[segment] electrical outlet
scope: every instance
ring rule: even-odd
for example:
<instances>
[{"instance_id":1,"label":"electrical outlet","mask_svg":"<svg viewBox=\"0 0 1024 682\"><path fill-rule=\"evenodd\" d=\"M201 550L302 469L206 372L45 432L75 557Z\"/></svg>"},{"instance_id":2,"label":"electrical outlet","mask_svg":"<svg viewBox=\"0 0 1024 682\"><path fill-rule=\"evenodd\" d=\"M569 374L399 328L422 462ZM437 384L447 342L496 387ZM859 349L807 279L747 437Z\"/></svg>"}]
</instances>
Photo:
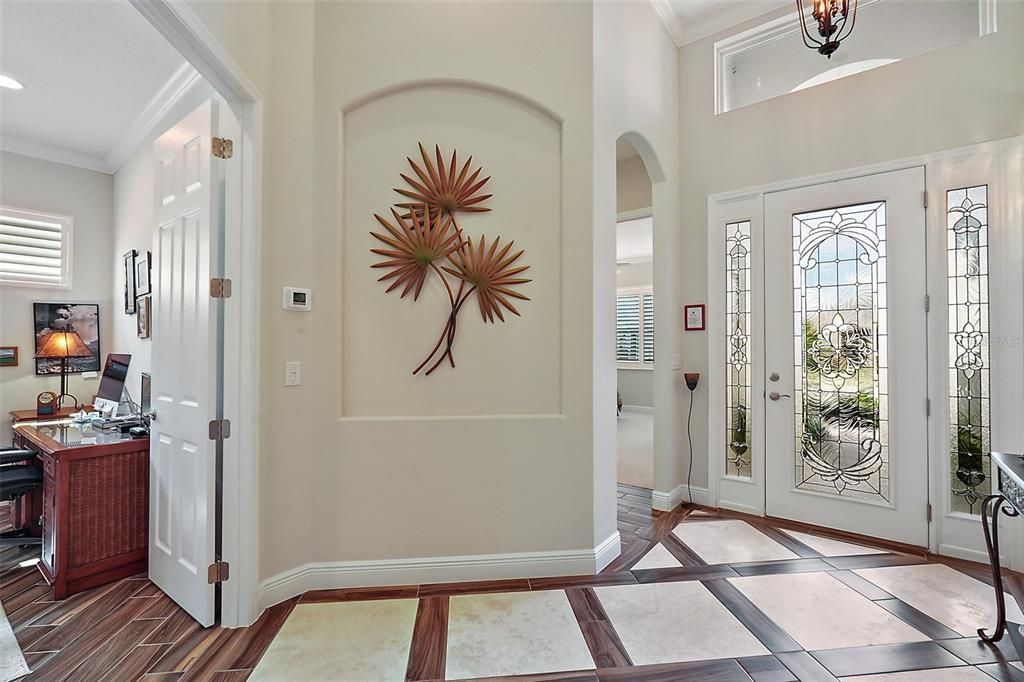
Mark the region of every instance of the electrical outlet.
<instances>
[{"instance_id":1,"label":"electrical outlet","mask_svg":"<svg viewBox=\"0 0 1024 682\"><path fill-rule=\"evenodd\" d=\"M301 383L301 361L286 361L285 366L285 386L299 386Z\"/></svg>"}]
</instances>

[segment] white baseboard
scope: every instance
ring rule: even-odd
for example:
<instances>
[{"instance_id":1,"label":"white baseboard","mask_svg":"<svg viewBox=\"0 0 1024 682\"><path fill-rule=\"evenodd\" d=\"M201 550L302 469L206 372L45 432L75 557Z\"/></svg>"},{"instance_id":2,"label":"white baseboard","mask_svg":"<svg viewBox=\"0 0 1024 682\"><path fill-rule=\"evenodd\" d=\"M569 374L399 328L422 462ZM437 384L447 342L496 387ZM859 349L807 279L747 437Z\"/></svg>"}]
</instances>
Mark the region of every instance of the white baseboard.
<instances>
[{"instance_id":1,"label":"white baseboard","mask_svg":"<svg viewBox=\"0 0 1024 682\"><path fill-rule=\"evenodd\" d=\"M687 487L684 483L669 492L657 491L652 491L652 508L662 511L670 511L684 501L689 501ZM708 489L703 487L690 486L689 492L692 496L692 503L700 505L707 505L709 498Z\"/></svg>"},{"instance_id":2,"label":"white baseboard","mask_svg":"<svg viewBox=\"0 0 1024 682\"><path fill-rule=\"evenodd\" d=\"M654 408L652 407L624 404L621 411L628 411L641 413L654 414Z\"/></svg>"},{"instance_id":3,"label":"white baseboard","mask_svg":"<svg viewBox=\"0 0 1024 682\"><path fill-rule=\"evenodd\" d=\"M989 564L989 558L987 552L948 544L940 544L938 552L941 555L985 564ZM1003 566L1009 564L1008 558L1004 555L1000 557L1000 562Z\"/></svg>"},{"instance_id":4,"label":"white baseboard","mask_svg":"<svg viewBox=\"0 0 1024 682\"><path fill-rule=\"evenodd\" d=\"M620 554L620 537L617 531L592 549L400 559L372 561L312 562L278 574L262 582L260 586L258 602L260 610L311 590L485 580L594 574L601 570Z\"/></svg>"}]
</instances>

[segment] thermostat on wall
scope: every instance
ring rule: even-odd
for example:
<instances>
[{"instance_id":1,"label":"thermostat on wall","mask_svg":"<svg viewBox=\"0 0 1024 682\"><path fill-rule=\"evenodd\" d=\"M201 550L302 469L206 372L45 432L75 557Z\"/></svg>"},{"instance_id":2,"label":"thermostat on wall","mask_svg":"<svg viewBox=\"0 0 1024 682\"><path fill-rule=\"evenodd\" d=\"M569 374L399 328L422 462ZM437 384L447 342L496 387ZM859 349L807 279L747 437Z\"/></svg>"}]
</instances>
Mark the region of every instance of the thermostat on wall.
<instances>
[{"instance_id":1,"label":"thermostat on wall","mask_svg":"<svg viewBox=\"0 0 1024 682\"><path fill-rule=\"evenodd\" d=\"M290 287L283 287L283 295L282 306L284 310L311 311L311 290L309 289Z\"/></svg>"}]
</instances>

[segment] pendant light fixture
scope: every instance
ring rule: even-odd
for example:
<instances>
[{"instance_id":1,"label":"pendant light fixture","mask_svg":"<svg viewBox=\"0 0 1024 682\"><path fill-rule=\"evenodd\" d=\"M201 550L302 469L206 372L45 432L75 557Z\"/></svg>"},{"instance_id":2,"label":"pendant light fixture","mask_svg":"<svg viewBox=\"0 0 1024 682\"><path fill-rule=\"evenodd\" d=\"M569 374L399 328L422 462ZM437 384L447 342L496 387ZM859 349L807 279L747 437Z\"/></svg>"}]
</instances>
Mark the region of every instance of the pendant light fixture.
<instances>
[{"instance_id":1,"label":"pendant light fixture","mask_svg":"<svg viewBox=\"0 0 1024 682\"><path fill-rule=\"evenodd\" d=\"M801 26L803 39L806 46L816 50L830 59L832 54L839 48L841 42L851 35L855 24L858 0L796 0ZM816 28L809 28L805 9L806 1L812 4L811 16L816 23Z\"/></svg>"}]
</instances>

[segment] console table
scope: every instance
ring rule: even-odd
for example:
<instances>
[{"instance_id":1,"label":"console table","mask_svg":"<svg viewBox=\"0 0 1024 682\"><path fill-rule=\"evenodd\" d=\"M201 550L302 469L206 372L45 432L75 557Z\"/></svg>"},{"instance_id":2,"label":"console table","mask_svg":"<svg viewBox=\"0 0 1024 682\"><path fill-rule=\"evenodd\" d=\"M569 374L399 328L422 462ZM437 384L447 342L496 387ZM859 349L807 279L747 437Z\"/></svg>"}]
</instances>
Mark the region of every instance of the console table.
<instances>
[{"instance_id":1,"label":"console table","mask_svg":"<svg viewBox=\"0 0 1024 682\"><path fill-rule=\"evenodd\" d=\"M983 502L981 510L982 522L992 572L997 605L997 622L992 634L988 635L985 628L979 628L978 635L984 641L991 643L1000 641L1003 635L1008 632L1012 643L1018 655L1024 658L1024 638L1021 631L1021 625L1007 622L999 551L998 528L998 516L1000 512L1009 517L1015 517L1024 514L1024 456L1004 453L991 453L992 470L996 472L995 485L996 493L988 496Z\"/></svg>"},{"instance_id":2,"label":"console table","mask_svg":"<svg viewBox=\"0 0 1024 682\"><path fill-rule=\"evenodd\" d=\"M149 438L134 439L117 431L61 420L52 422L21 422L13 425L17 443L39 453L38 460L44 472L42 518L43 541L40 571L54 589L56 599L148 570L149 494Z\"/></svg>"}]
</instances>

